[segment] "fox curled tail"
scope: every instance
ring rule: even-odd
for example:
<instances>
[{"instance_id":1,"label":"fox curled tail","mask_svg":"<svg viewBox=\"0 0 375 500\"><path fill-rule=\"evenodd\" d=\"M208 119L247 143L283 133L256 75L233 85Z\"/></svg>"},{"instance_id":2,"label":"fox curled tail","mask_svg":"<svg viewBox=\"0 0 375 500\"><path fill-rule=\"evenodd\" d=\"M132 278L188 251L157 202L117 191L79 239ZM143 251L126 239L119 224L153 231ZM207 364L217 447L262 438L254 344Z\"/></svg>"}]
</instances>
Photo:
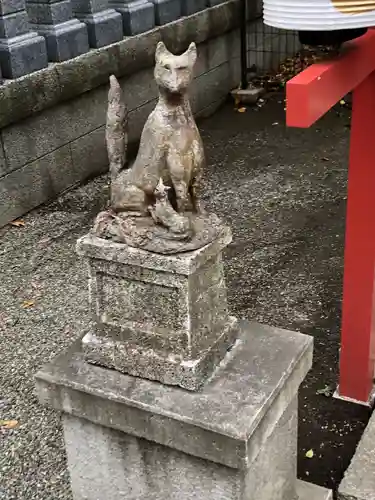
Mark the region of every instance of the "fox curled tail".
<instances>
[{"instance_id":1,"label":"fox curled tail","mask_svg":"<svg viewBox=\"0 0 375 500\"><path fill-rule=\"evenodd\" d=\"M110 87L108 95L108 105L106 125L106 141L109 163L109 168L112 181L116 179L126 163L126 158L128 138L128 114L126 106L123 99L123 94L119 83L115 76L111 74L110 79Z\"/></svg>"}]
</instances>

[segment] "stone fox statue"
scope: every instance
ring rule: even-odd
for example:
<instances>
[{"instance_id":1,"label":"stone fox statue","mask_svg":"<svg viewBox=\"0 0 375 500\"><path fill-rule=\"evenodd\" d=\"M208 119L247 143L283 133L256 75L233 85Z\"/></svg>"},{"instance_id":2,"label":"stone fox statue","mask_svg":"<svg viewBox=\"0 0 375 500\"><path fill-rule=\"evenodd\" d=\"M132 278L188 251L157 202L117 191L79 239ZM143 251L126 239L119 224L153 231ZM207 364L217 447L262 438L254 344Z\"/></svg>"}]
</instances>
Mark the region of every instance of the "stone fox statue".
<instances>
[{"instance_id":1,"label":"stone fox statue","mask_svg":"<svg viewBox=\"0 0 375 500\"><path fill-rule=\"evenodd\" d=\"M112 185L111 192L111 209L117 212L149 213L149 206L155 202L155 191L161 179L164 184L172 188L171 202L178 213L191 212L201 213L202 209L199 193L202 172L205 161L203 144L191 110L187 92L193 77L193 70L197 57L196 45L192 43L184 54L177 56L170 53L162 42L159 42L156 51L155 79L159 89L159 101L147 120L142 133L138 155L133 165L125 169L127 144L127 112L122 96L120 85L114 76L110 76L110 85L106 135Z\"/></svg>"}]
</instances>

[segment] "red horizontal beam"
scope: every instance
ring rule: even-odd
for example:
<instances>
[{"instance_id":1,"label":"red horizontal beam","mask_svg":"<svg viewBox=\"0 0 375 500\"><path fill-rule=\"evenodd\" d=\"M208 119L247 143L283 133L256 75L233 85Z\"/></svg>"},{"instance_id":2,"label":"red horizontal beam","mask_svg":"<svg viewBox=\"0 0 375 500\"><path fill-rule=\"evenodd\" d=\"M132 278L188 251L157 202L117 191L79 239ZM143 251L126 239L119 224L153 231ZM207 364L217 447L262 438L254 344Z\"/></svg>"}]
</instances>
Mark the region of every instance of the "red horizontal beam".
<instances>
[{"instance_id":1,"label":"red horizontal beam","mask_svg":"<svg viewBox=\"0 0 375 500\"><path fill-rule=\"evenodd\" d=\"M286 124L290 127L308 128L321 117L344 96L358 86L368 76L375 70L375 30L373 27L363 36L346 44L343 54L334 59L312 65L288 82L286 86L287 105L286 114Z\"/></svg>"}]
</instances>

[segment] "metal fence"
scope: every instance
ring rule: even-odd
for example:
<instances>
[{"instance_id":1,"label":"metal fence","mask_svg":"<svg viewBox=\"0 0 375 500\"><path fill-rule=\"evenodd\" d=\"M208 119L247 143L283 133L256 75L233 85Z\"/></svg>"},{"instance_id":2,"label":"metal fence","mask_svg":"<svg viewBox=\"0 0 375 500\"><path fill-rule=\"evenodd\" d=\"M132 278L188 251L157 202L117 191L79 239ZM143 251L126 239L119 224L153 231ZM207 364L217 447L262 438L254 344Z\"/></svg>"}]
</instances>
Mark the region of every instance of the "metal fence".
<instances>
[{"instance_id":1,"label":"metal fence","mask_svg":"<svg viewBox=\"0 0 375 500\"><path fill-rule=\"evenodd\" d=\"M271 91L283 88L287 80L293 77L313 62L316 58L316 54L300 44L297 32L279 29L266 26L263 22L262 10L263 6L261 0L241 0L241 87L245 88L250 84L263 87Z\"/></svg>"}]
</instances>

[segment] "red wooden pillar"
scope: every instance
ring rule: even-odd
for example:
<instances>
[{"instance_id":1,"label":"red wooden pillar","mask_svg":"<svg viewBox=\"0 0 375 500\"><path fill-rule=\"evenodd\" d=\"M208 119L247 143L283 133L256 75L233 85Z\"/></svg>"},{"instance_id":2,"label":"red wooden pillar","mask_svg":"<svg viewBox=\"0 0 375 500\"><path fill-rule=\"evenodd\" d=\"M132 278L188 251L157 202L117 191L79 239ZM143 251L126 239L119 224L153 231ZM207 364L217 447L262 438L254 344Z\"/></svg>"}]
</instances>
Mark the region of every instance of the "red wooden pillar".
<instances>
[{"instance_id":1,"label":"red wooden pillar","mask_svg":"<svg viewBox=\"0 0 375 500\"><path fill-rule=\"evenodd\" d=\"M375 313L375 73L373 72L354 90L351 128L346 229L344 286L343 295L339 394L357 400L365 402L369 400L373 387L374 369Z\"/></svg>"},{"instance_id":2,"label":"red wooden pillar","mask_svg":"<svg viewBox=\"0 0 375 500\"><path fill-rule=\"evenodd\" d=\"M338 396L367 404L371 401L373 388L375 351L375 30L371 29L364 37L347 44L345 53L334 60L314 65L287 83L287 126L308 128L323 115L348 92L353 91L353 102L348 183L343 302L342 307L342 332Z\"/></svg>"}]
</instances>

